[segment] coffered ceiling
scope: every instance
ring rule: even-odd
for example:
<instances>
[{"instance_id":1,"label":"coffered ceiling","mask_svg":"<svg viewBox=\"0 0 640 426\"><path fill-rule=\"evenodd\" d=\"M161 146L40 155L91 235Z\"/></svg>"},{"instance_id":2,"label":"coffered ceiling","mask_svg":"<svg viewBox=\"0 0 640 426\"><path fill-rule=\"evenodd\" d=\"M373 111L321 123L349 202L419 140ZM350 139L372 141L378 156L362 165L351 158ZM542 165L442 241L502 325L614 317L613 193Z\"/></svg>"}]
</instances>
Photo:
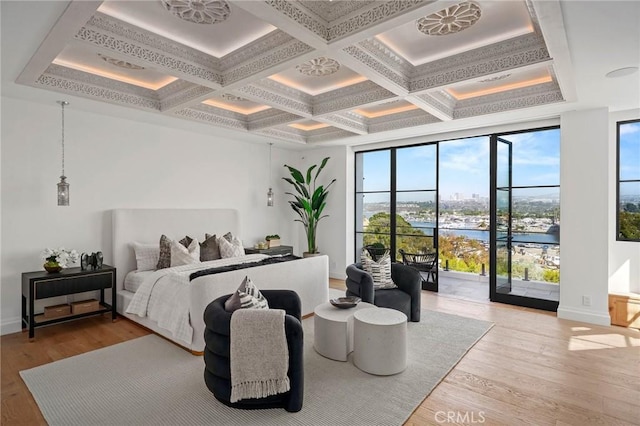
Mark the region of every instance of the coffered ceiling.
<instances>
[{"instance_id":1,"label":"coffered ceiling","mask_svg":"<svg viewBox=\"0 0 640 426\"><path fill-rule=\"evenodd\" d=\"M354 138L363 135L396 130L571 101L575 96L575 87L558 69L558 57L564 69L570 61L561 16L552 16L561 9L528 0L498 1L426 1L422 0L358 1L267 0L261 1L184 0L110 1L72 1L16 80L20 84L96 100L277 139L306 144ZM547 40L538 16L541 6L555 28L554 40Z\"/></svg>"}]
</instances>

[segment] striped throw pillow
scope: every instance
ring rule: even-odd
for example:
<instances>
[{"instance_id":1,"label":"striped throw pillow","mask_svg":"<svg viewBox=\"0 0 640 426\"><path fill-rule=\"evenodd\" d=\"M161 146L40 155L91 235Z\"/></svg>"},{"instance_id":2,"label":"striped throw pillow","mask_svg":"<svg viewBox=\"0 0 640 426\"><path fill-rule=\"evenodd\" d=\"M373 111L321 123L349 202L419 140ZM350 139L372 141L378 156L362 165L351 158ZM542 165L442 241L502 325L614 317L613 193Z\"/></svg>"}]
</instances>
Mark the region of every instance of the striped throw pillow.
<instances>
[{"instance_id":1,"label":"striped throw pillow","mask_svg":"<svg viewBox=\"0 0 640 426\"><path fill-rule=\"evenodd\" d=\"M391 261L389 251L387 251L375 261L372 258L367 250L363 249L361 256L362 269L367 272L373 277L374 289L388 289L397 288L391 277Z\"/></svg>"},{"instance_id":2,"label":"striped throw pillow","mask_svg":"<svg viewBox=\"0 0 640 426\"><path fill-rule=\"evenodd\" d=\"M246 276L240 286L226 301L224 306L227 312L232 312L238 309L269 309L268 302L261 293L248 276Z\"/></svg>"}]
</instances>

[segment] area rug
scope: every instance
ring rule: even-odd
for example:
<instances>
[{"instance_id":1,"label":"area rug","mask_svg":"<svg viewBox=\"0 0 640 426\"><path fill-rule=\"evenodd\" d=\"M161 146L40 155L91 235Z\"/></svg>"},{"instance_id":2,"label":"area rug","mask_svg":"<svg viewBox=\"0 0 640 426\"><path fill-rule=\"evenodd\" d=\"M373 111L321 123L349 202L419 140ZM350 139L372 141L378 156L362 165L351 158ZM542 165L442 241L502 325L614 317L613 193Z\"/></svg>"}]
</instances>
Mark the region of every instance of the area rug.
<instances>
[{"instance_id":1,"label":"area rug","mask_svg":"<svg viewBox=\"0 0 640 426\"><path fill-rule=\"evenodd\" d=\"M408 323L409 352L407 369L400 374L382 377L370 375L359 370L350 362L332 361L317 354L313 348L313 318L303 320L305 344L305 387L303 409L297 413L289 413L281 409L247 411L230 408L217 401L203 382L203 360L154 335L150 335L20 372L49 425L278 425L325 426L344 425L402 425L412 412L482 336L492 327L492 323L423 309L421 323Z\"/></svg>"}]
</instances>

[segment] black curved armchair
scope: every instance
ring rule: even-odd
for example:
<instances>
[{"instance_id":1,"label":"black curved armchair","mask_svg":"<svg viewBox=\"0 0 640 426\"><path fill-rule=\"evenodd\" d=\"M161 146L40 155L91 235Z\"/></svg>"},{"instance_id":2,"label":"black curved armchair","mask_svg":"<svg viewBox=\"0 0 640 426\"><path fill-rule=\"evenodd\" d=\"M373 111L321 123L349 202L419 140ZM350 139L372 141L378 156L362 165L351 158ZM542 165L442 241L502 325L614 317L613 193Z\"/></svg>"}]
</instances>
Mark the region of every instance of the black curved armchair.
<instances>
[{"instance_id":1,"label":"black curved armchair","mask_svg":"<svg viewBox=\"0 0 640 426\"><path fill-rule=\"evenodd\" d=\"M234 403L230 402L231 393L230 366L230 325L232 313L225 311L224 303L232 295L226 295L216 299L208 305L204 312L205 332L205 342L204 359L205 363L204 378L206 385L218 400L231 407L245 409L283 408L290 412L296 412L301 410L303 401L304 375L303 368L303 331L301 323L301 304L299 296L294 291L286 290L260 290L267 300L270 308L285 310L285 331L289 353L289 366L288 375L290 382L290 390L285 393L262 398L240 400Z\"/></svg>"},{"instance_id":2,"label":"black curved armchair","mask_svg":"<svg viewBox=\"0 0 640 426\"><path fill-rule=\"evenodd\" d=\"M361 298L363 302L371 303L377 306L395 309L405 313L410 321L416 322L420 322L421 298L421 287L422 279L419 272L415 269L405 265L397 263L392 263L391 268L393 282L399 287L392 289L382 289L374 290L372 276L363 270L360 263L356 263L348 266L346 270L347 277L346 282L347 289L346 296L356 296Z\"/></svg>"}]
</instances>

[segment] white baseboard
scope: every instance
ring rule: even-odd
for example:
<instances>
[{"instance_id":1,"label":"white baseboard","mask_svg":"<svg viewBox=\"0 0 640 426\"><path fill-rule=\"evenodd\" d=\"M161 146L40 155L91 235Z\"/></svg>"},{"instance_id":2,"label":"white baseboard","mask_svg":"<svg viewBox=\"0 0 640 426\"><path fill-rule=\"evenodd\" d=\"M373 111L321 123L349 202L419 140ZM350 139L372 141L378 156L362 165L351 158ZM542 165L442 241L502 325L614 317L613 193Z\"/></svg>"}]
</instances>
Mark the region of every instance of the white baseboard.
<instances>
[{"instance_id":1,"label":"white baseboard","mask_svg":"<svg viewBox=\"0 0 640 426\"><path fill-rule=\"evenodd\" d=\"M344 272L330 271L329 273L329 277L333 279L344 280L346 279L346 275Z\"/></svg>"},{"instance_id":2,"label":"white baseboard","mask_svg":"<svg viewBox=\"0 0 640 426\"><path fill-rule=\"evenodd\" d=\"M606 326L611 326L611 319L609 313L601 313L573 308L563 307L559 307L557 311L557 316L558 318L582 322L599 325Z\"/></svg>"},{"instance_id":3,"label":"white baseboard","mask_svg":"<svg viewBox=\"0 0 640 426\"><path fill-rule=\"evenodd\" d=\"M21 317L14 317L16 318L11 318L3 320L0 324L0 335L11 334L11 333L20 332L22 329Z\"/></svg>"}]
</instances>

